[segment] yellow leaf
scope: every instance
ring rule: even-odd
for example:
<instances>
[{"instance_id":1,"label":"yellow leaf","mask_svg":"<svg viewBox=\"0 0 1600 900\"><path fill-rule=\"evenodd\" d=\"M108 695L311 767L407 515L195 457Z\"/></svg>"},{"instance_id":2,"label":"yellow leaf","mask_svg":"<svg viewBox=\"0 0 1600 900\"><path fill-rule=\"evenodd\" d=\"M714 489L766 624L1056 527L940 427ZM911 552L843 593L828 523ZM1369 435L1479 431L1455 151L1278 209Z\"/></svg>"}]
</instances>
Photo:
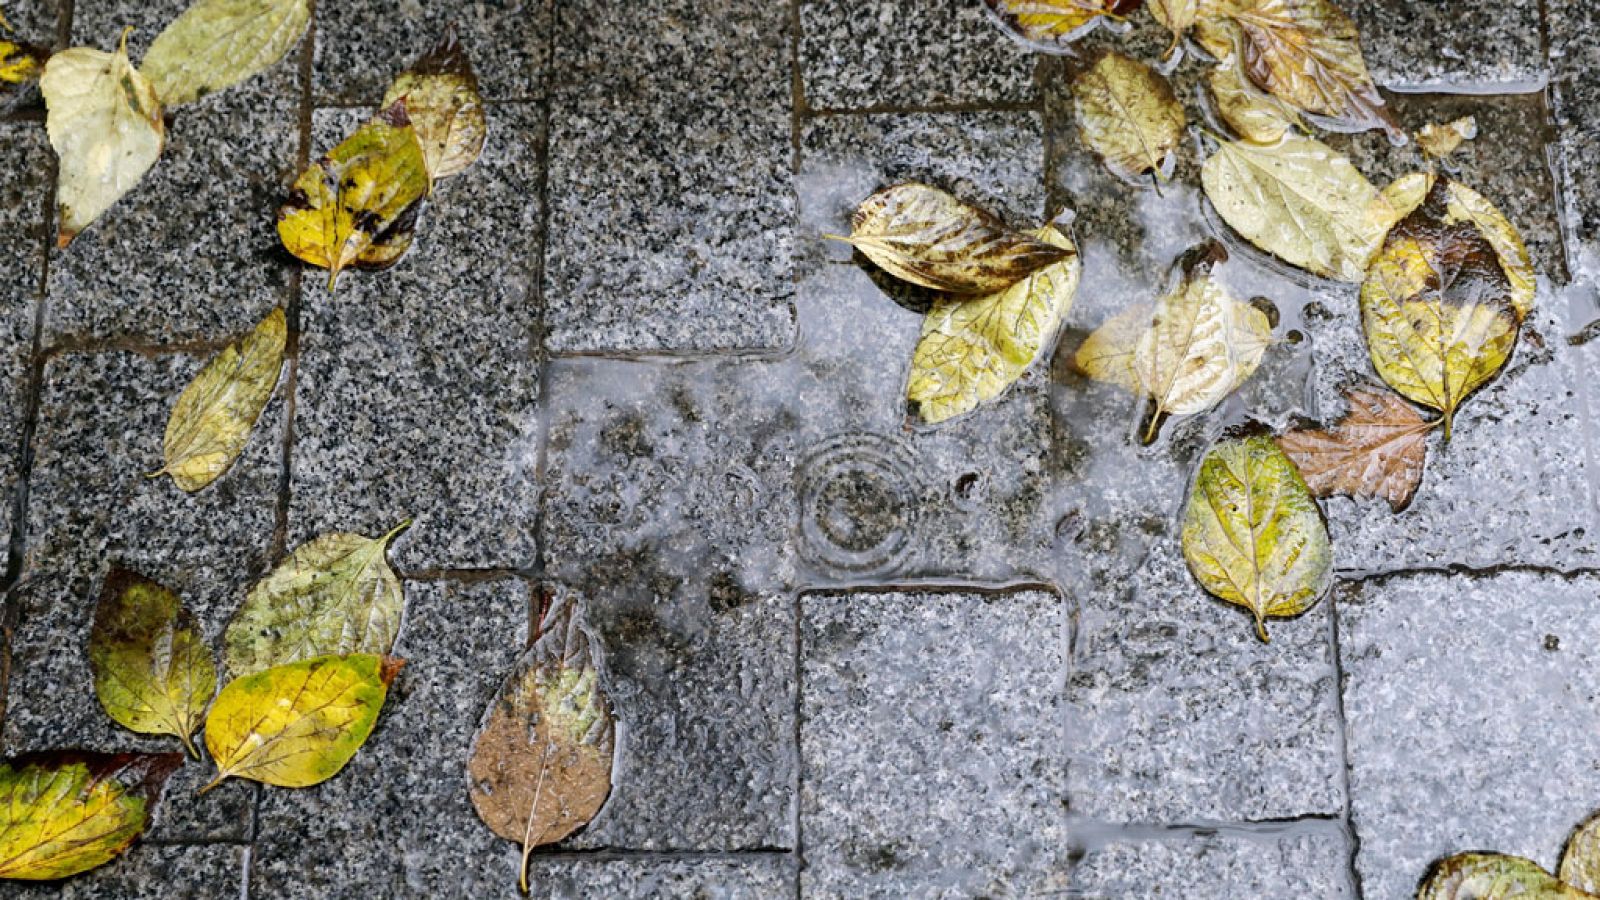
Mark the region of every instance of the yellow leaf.
<instances>
[{"instance_id":1,"label":"yellow leaf","mask_svg":"<svg viewBox=\"0 0 1600 900\"><path fill-rule=\"evenodd\" d=\"M1316 140L1289 135L1271 146L1225 140L1203 166L1202 179L1206 194L1224 220L1238 233L1263 250L1313 274L1359 283L1395 216L1389 204L1348 159Z\"/></svg>"},{"instance_id":2,"label":"yellow leaf","mask_svg":"<svg viewBox=\"0 0 1600 900\"><path fill-rule=\"evenodd\" d=\"M1206 76L1218 114L1238 136L1247 141L1260 144L1273 144L1294 130L1304 131L1305 127L1294 109L1271 95L1261 92L1240 75L1236 63L1231 61L1208 69Z\"/></svg>"},{"instance_id":3,"label":"yellow leaf","mask_svg":"<svg viewBox=\"0 0 1600 900\"><path fill-rule=\"evenodd\" d=\"M1111 172L1127 180L1151 171L1163 180L1171 174L1175 151L1187 126L1184 112L1166 79L1142 63L1115 51L1105 52L1072 82L1076 118L1086 144L1096 152Z\"/></svg>"},{"instance_id":4,"label":"yellow leaf","mask_svg":"<svg viewBox=\"0 0 1600 900\"><path fill-rule=\"evenodd\" d=\"M404 661L375 655L323 656L276 667L235 679L220 692L206 722L205 741L219 773L202 791L208 790L232 776L284 787L307 787L331 778L345 766L370 735L386 697L387 689Z\"/></svg>"},{"instance_id":5,"label":"yellow leaf","mask_svg":"<svg viewBox=\"0 0 1600 900\"><path fill-rule=\"evenodd\" d=\"M1172 43L1164 54L1164 58L1171 58L1190 28L1195 24L1199 10L1199 0L1149 0L1148 8L1152 16L1158 23L1173 33Z\"/></svg>"},{"instance_id":6,"label":"yellow leaf","mask_svg":"<svg viewBox=\"0 0 1600 900\"><path fill-rule=\"evenodd\" d=\"M142 179L160 155L164 142L163 111L152 87L131 64L126 54L126 30L117 52L109 54L86 48L74 48L50 57L39 85L47 106L47 132L59 159L57 196L60 218L58 245L63 247Z\"/></svg>"},{"instance_id":7,"label":"yellow leaf","mask_svg":"<svg viewBox=\"0 0 1600 900\"><path fill-rule=\"evenodd\" d=\"M272 393L279 377L288 332L284 312L275 307L250 334L228 346L209 362L179 396L169 419L164 438L165 467L150 477L169 474L181 490L193 493L211 484L230 467L248 442L249 435Z\"/></svg>"},{"instance_id":8,"label":"yellow leaf","mask_svg":"<svg viewBox=\"0 0 1600 900\"><path fill-rule=\"evenodd\" d=\"M297 43L306 30L311 13L309 0L198 0L158 35L143 60L144 71L164 104L177 106L242 82L275 64Z\"/></svg>"},{"instance_id":9,"label":"yellow leaf","mask_svg":"<svg viewBox=\"0 0 1600 900\"><path fill-rule=\"evenodd\" d=\"M1452 179L1446 179L1450 200L1443 222L1450 225L1466 222L1473 224L1494 249L1501 267L1512 286L1512 301L1520 319L1525 319L1536 307L1537 275L1525 244L1519 232L1497 207L1477 192ZM1431 173L1414 173L1398 179L1384 190L1385 199L1396 211L1396 222L1417 209L1432 189L1438 179Z\"/></svg>"},{"instance_id":10,"label":"yellow leaf","mask_svg":"<svg viewBox=\"0 0 1600 900\"><path fill-rule=\"evenodd\" d=\"M182 754L110 754L59 752L32 755L0 764L0 879L50 880L68 877L105 864L125 850L145 829L165 778L182 762Z\"/></svg>"},{"instance_id":11,"label":"yellow leaf","mask_svg":"<svg viewBox=\"0 0 1600 900\"><path fill-rule=\"evenodd\" d=\"M104 710L117 722L137 733L174 735L198 758L190 739L216 689L216 672L211 652L194 617L170 589L128 570L113 569L106 579L91 630L88 651L96 694Z\"/></svg>"},{"instance_id":12,"label":"yellow leaf","mask_svg":"<svg viewBox=\"0 0 1600 900\"><path fill-rule=\"evenodd\" d=\"M1594 895L1561 882L1531 860L1499 854L1481 853L1463 853L1436 862L1417 891L1417 900L1545 900L1593 900Z\"/></svg>"},{"instance_id":13,"label":"yellow leaf","mask_svg":"<svg viewBox=\"0 0 1600 900\"><path fill-rule=\"evenodd\" d=\"M1513 300L1513 288L1491 244L1471 220L1450 221L1451 194L1445 181L1436 182L1421 205L1393 228L1361 289L1362 318L1370 356L1379 375L1401 395L1444 414L1446 439L1451 435L1454 413L1464 399L1496 374L1513 351L1521 320Z\"/></svg>"},{"instance_id":14,"label":"yellow leaf","mask_svg":"<svg viewBox=\"0 0 1600 900\"><path fill-rule=\"evenodd\" d=\"M1451 155L1466 141L1476 138L1478 130L1476 119L1472 116L1466 116L1445 124L1428 124L1417 135L1418 145L1427 156L1436 159L1443 159Z\"/></svg>"},{"instance_id":15,"label":"yellow leaf","mask_svg":"<svg viewBox=\"0 0 1600 900\"><path fill-rule=\"evenodd\" d=\"M891 275L917 285L956 294L990 294L1005 289L1039 269L1067 258L1073 252L1007 228L998 218L939 189L918 183L904 183L880 190L862 202L853 216L851 237L827 236L851 244Z\"/></svg>"},{"instance_id":16,"label":"yellow leaf","mask_svg":"<svg viewBox=\"0 0 1600 900\"><path fill-rule=\"evenodd\" d=\"M1141 338L1149 330L1155 308L1149 304L1137 304L1109 319L1087 337L1075 353L1072 364L1076 371L1094 380L1119 386L1137 394L1144 394L1144 386L1134 365L1135 354Z\"/></svg>"},{"instance_id":17,"label":"yellow leaf","mask_svg":"<svg viewBox=\"0 0 1600 900\"><path fill-rule=\"evenodd\" d=\"M1269 640L1265 625L1266 618L1296 616L1313 607L1332 584L1332 549L1322 514L1296 467L1268 435L1220 442L1204 456L1185 507L1182 530L1182 547L1191 572L1207 591L1226 602L1249 609L1255 617L1257 633L1262 642Z\"/></svg>"},{"instance_id":18,"label":"yellow leaf","mask_svg":"<svg viewBox=\"0 0 1600 900\"><path fill-rule=\"evenodd\" d=\"M1070 309L1082 267L1071 240L1050 225L1035 233L1039 239L1074 252L1069 258L1040 270L1002 291L982 297L940 297L925 318L919 343L914 353L907 398L925 423L935 424L970 411L1003 393L1050 347L1059 325Z\"/></svg>"},{"instance_id":19,"label":"yellow leaf","mask_svg":"<svg viewBox=\"0 0 1600 900\"><path fill-rule=\"evenodd\" d=\"M476 76L452 26L436 46L420 58L389 87L381 105L387 108L402 99L423 148L428 169L434 181L460 173L480 156L487 134L485 111L480 98Z\"/></svg>"},{"instance_id":20,"label":"yellow leaf","mask_svg":"<svg viewBox=\"0 0 1600 900\"><path fill-rule=\"evenodd\" d=\"M431 185L422 148L402 100L388 107L298 177L289 201L279 212L277 229L284 246L301 260L330 270L329 290L345 267L381 268L398 261L396 232L410 232ZM373 258L363 257L376 243L390 249ZM402 243L409 247L409 235Z\"/></svg>"},{"instance_id":21,"label":"yellow leaf","mask_svg":"<svg viewBox=\"0 0 1600 900\"><path fill-rule=\"evenodd\" d=\"M8 40L0 39L0 99L9 96L14 86L30 82L39 77L45 63L46 52L41 49Z\"/></svg>"},{"instance_id":22,"label":"yellow leaf","mask_svg":"<svg viewBox=\"0 0 1600 900\"><path fill-rule=\"evenodd\" d=\"M1138 8L1139 0L985 0L987 7L1005 31L1032 48L1054 53L1071 53L1071 44L1103 21L1118 21Z\"/></svg>"}]
</instances>

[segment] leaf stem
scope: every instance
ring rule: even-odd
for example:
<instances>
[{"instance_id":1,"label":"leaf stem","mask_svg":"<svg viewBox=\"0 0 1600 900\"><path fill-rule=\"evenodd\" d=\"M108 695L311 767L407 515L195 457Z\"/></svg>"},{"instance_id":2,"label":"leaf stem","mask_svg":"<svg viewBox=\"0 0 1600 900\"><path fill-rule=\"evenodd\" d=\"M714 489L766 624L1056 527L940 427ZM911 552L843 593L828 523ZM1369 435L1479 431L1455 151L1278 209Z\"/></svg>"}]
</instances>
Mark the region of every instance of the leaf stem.
<instances>
[{"instance_id":1,"label":"leaf stem","mask_svg":"<svg viewBox=\"0 0 1600 900\"><path fill-rule=\"evenodd\" d=\"M201 760L201 756L196 746L193 742L192 736L188 734L181 734L179 737L184 747L192 758L197 761Z\"/></svg>"},{"instance_id":2,"label":"leaf stem","mask_svg":"<svg viewBox=\"0 0 1600 900\"><path fill-rule=\"evenodd\" d=\"M212 789L220 784L228 778L228 774L224 772L219 774L216 778L199 789L198 795L204 795Z\"/></svg>"}]
</instances>

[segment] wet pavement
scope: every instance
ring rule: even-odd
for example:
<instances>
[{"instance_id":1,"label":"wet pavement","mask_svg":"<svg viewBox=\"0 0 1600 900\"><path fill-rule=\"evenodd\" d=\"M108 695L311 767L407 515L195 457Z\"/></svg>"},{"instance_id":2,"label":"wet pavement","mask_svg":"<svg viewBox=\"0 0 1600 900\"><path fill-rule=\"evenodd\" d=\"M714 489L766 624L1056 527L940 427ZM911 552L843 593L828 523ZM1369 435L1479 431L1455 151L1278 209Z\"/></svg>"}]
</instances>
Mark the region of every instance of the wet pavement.
<instances>
[{"instance_id":1,"label":"wet pavement","mask_svg":"<svg viewBox=\"0 0 1600 900\"><path fill-rule=\"evenodd\" d=\"M579 591L602 638L619 725L615 792L589 828L534 856L539 897L1409 897L1430 859L1471 848L1527 855L1550 867L1568 829L1600 805L1600 467L1596 392L1600 201L1600 9L1580 0L1350 0L1373 70L1409 127L1476 114L1482 134L1459 154L1460 179L1497 203L1526 236L1540 272L1539 307L1504 373L1464 405L1448 447L1432 436L1424 485L1410 510L1338 498L1325 502L1341 582L1321 605L1257 642L1247 616L1208 597L1185 570L1174 522L1198 456L1230 425L1337 418L1346 385L1374 378L1360 335L1355 289L1292 272L1244 244L1210 213L1198 188L1199 142L1185 143L1174 180L1158 193L1110 177L1079 142L1059 61L1027 54L989 25L978 0L559 0L325 4L303 46L267 75L179 111L153 174L65 252L52 248L53 161L36 107L0 122L0 490L0 534L7 534L5 753L50 747L172 748L119 730L96 707L83 650L98 583L117 561L177 588L215 639L252 583L289 549L326 529L378 534L415 517L393 548L409 602L397 652L409 659L370 742L335 780L298 792L233 783L197 799L200 765L176 776L160 824L122 860L56 888L0 886L0 895L96 898L514 896L518 849L481 826L467 801L465 761L480 715L530 632L534 597L550 587ZM824 239L872 189L910 178L944 186L1026 228L1069 208L1085 271L1057 353L990 407L935 430L907 426L903 385L927 297L894 285ZM295 173L366 115L388 81L455 21L489 100L490 147L479 164L439 186L410 257L386 273L351 273L334 296L279 249L272 219ZM1233 254L1217 277L1280 314L1263 369L1217 411L1167 423L1154 445L1138 444L1138 404L1066 365L1082 336L1128 304L1151 301L1181 251L1214 236ZM210 353L281 303L297 330L284 379L237 466L197 496L150 479L170 404ZM186 3L10 0L4 12L23 37L109 47L124 24L139 25L134 52ZM1328 138L1380 185L1423 164L1375 134ZM1096 35L1153 61L1168 39L1142 12L1130 36ZM1204 122L1198 62L1173 75L1192 122Z\"/></svg>"}]
</instances>

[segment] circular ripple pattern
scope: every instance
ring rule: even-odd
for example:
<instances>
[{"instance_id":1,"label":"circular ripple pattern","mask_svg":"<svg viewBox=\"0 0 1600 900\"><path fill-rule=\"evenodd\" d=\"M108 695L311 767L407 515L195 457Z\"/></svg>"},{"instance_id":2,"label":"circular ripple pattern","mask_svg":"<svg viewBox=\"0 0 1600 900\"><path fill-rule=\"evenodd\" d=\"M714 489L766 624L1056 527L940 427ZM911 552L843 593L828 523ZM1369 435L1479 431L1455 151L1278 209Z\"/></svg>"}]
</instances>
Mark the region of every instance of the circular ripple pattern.
<instances>
[{"instance_id":1,"label":"circular ripple pattern","mask_svg":"<svg viewBox=\"0 0 1600 900\"><path fill-rule=\"evenodd\" d=\"M847 433L829 438L799 464L797 484L800 513L801 552L808 561L826 570L853 576L884 575L900 568L908 556L919 505L914 453L905 445L882 435Z\"/></svg>"}]
</instances>

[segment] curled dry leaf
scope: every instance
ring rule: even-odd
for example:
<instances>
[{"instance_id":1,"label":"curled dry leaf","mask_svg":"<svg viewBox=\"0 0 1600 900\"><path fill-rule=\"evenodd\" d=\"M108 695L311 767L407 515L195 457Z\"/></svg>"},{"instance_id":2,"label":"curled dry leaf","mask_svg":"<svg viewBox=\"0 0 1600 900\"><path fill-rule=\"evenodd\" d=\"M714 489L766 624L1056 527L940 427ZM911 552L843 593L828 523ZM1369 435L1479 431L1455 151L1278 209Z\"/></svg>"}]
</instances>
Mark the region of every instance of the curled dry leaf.
<instances>
[{"instance_id":1,"label":"curled dry leaf","mask_svg":"<svg viewBox=\"0 0 1600 900\"><path fill-rule=\"evenodd\" d=\"M1182 526L1182 548L1191 571L1206 590L1222 600L1249 609L1255 616L1257 635L1267 642L1266 618L1297 616L1315 605L1332 582L1332 549L1322 514L1295 465L1269 436L1257 436L1219 443L1205 455L1187 501Z\"/></svg>"},{"instance_id":2,"label":"curled dry leaf","mask_svg":"<svg viewBox=\"0 0 1600 900\"><path fill-rule=\"evenodd\" d=\"M942 190L920 183L904 183L880 190L862 202L853 215L851 237L827 236L851 244L882 268L900 279L925 287L956 294L991 294L1005 289L1039 269L1066 259L1072 251L1008 229L997 217Z\"/></svg>"},{"instance_id":3,"label":"curled dry leaf","mask_svg":"<svg viewBox=\"0 0 1600 900\"><path fill-rule=\"evenodd\" d=\"M1600 813L1591 816L1577 827L1566 843L1558 870L1559 879L1566 884L1583 891L1600 894Z\"/></svg>"},{"instance_id":4,"label":"curled dry leaf","mask_svg":"<svg viewBox=\"0 0 1600 900\"><path fill-rule=\"evenodd\" d=\"M1435 862L1418 890L1417 900L1579 900L1591 900L1594 896L1580 889L1563 883L1534 862L1524 858L1490 853L1464 853Z\"/></svg>"},{"instance_id":5,"label":"curled dry leaf","mask_svg":"<svg viewBox=\"0 0 1600 900\"><path fill-rule=\"evenodd\" d=\"M161 105L150 83L133 67L126 54L127 30L116 52L110 54L87 48L73 48L54 55L46 65L39 84L47 106L47 136L59 157L57 196L59 215L58 245L63 247L142 179L161 154L165 138Z\"/></svg>"},{"instance_id":6,"label":"curled dry leaf","mask_svg":"<svg viewBox=\"0 0 1600 900\"><path fill-rule=\"evenodd\" d=\"M299 40L306 30L311 16L310 0L198 0L166 27L156 39L143 59L143 69L164 105L180 105L243 82L277 63Z\"/></svg>"},{"instance_id":7,"label":"curled dry leaf","mask_svg":"<svg viewBox=\"0 0 1600 900\"><path fill-rule=\"evenodd\" d=\"M1184 37L1196 22L1199 12L1200 0L1148 0L1148 8L1152 16L1158 23L1173 33L1173 40L1163 58L1170 59L1180 45Z\"/></svg>"},{"instance_id":8,"label":"curled dry leaf","mask_svg":"<svg viewBox=\"0 0 1600 900\"><path fill-rule=\"evenodd\" d=\"M238 676L313 657L361 653L380 655L389 653L398 633L404 606L404 589L388 564L386 554L391 541L411 524L408 520L377 539L349 533L326 533L301 546L252 588L225 632L226 658L230 673Z\"/></svg>"},{"instance_id":9,"label":"curled dry leaf","mask_svg":"<svg viewBox=\"0 0 1600 900\"><path fill-rule=\"evenodd\" d=\"M379 269L395 264L409 247L418 215L431 186L422 146L406 112L404 100L386 108L299 176L289 200L278 214L277 229L284 246L299 259L330 270L329 289L333 289L339 274L347 267Z\"/></svg>"},{"instance_id":10,"label":"curled dry leaf","mask_svg":"<svg viewBox=\"0 0 1600 900\"><path fill-rule=\"evenodd\" d=\"M1520 233L1498 208L1479 193L1452 179L1445 179L1449 202L1444 215L1445 224L1472 223L1493 247L1501 267L1512 286L1512 302L1523 320L1536 308L1537 274ZM1395 222L1417 210L1440 178L1432 173L1413 173L1397 180L1382 191L1385 201L1394 211Z\"/></svg>"},{"instance_id":11,"label":"curled dry leaf","mask_svg":"<svg viewBox=\"0 0 1600 900\"><path fill-rule=\"evenodd\" d=\"M1395 217L1394 209L1349 160L1322 143L1306 137L1288 136L1269 147L1241 141L1223 141L1203 166L1202 181L1207 196L1225 221L1238 233L1263 250L1314 274L1359 283Z\"/></svg>"},{"instance_id":12,"label":"curled dry leaf","mask_svg":"<svg viewBox=\"0 0 1600 900\"><path fill-rule=\"evenodd\" d=\"M1435 424L1423 419L1412 406L1393 393L1368 387L1356 387L1346 392L1350 412L1330 430L1296 430L1278 437L1278 444L1295 463L1313 493L1320 497L1342 494L1357 497L1386 499L1397 514L1408 506L1421 483L1426 459L1426 436Z\"/></svg>"},{"instance_id":13,"label":"curled dry leaf","mask_svg":"<svg viewBox=\"0 0 1600 900\"><path fill-rule=\"evenodd\" d=\"M1074 252L1068 258L1039 270L1003 291L980 297L940 297L924 319L921 337L913 356L907 396L911 406L925 423L935 424L963 414L1000 395L1040 358L1053 341L1061 322L1069 312L1081 272L1081 262L1071 241L1053 226L1045 226L1035 234L1041 240Z\"/></svg>"},{"instance_id":14,"label":"curled dry leaf","mask_svg":"<svg viewBox=\"0 0 1600 900\"><path fill-rule=\"evenodd\" d=\"M115 721L137 733L177 736L191 754L199 757L190 739L218 685L211 651L192 613L172 590L138 574L118 568L107 576L93 621L88 650L96 695L103 708Z\"/></svg>"},{"instance_id":15,"label":"curled dry leaf","mask_svg":"<svg viewBox=\"0 0 1600 900\"><path fill-rule=\"evenodd\" d=\"M1173 151L1178 147L1186 126L1185 114L1166 79L1141 62L1114 51L1106 51L1091 66L1074 77L1072 88L1076 117L1085 143L1100 156L1111 173L1128 180L1152 171L1162 180L1170 176L1175 160Z\"/></svg>"},{"instance_id":16,"label":"curled dry leaf","mask_svg":"<svg viewBox=\"0 0 1600 900\"><path fill-rule=\"evenodd\" d=\"M1435 159L1444 159L1451 155L1465 142L1477 138L1478 128L1475 117L1467 116L1445 124L1428 124L1417 134L1417 141L1424 154Z\"/></svg>"},{"instance_id":17,"label":"curled dry leaf","mask_svg":"<svg viewBox=\"0 0 1600 900\"><path fill-rule=\"evenodd\" d=\"M391 84L382 102L384 108L402 100L422 146L429 173L434 180L455 175L473 163L481 154L487 134L486 113L479 94L478 81L453 25L437 44Z\"/></svg>"},{"instance_id":18,"label":"curled dry leaf","mask_svg":"<svg viewBox=\"0 0 1600 900\"><path fill-rule=\"evenodd\" d=\"M1070 53L1072 43L1103 22L1119 20L1137 10L1142 0L985 0L986 6L1007 33L1032 48L1053 53Z\"/></svg>"},{"instance_id":19,"label":"curled dry leaf","mask_svg":"<svg viewBox=\"0 0 1600 900\"><path fill-rule=\"evenodd\" d=\"M1511 356L1522 320L1513 301L1513 288L1490 243L1472 221L1449 221L1449 186L1442 179L1434 185L1423 204L1394 227L1362 287L1360 305L1369 354L1380 377L1404 397L1443 413L1446 440L1451 434L1455 412L1466 397L1493 377Z\"/></svg>"},{"instance_id":20,"label":"curled dry leaf","mask_svg":"<svg viewBox=\"0 0 1600 900\"><path fill-rule=\"evenodd\" d=\"M545 615L541 635L507 679L498 698L491 705L475 740L468 766L471 800L481 820L500 836L522 845L522 889L527 892L527 862L532 847L561 840L588 822L599 811L610 792L616 726L603 687L603 669L598 642L570 597L559 597Z\"/></svg>"},{"instance_id":21,"label":"curled dry leaf","mask_svg":"<svg viewBox=\"0 0 1600 900\"><path fill-rule=\"evenodd\" d=\"M125 850L146 829L166 779L182 762L182 754L114 754L53 750L0 763L0 879L50 880L68 877L105 864Z\"/></svg>"},{"instance_id":22,"label":"curled dry leaf","mask_svg":"<svg viewBox=\"0 0 1600 900\"><path fill-rule=\"evenodd\" d=\"M203 489L227 471L247 444L252 429L271 396L279 378L287 336L286 318L281 308L274 308L250 334L229 345L208 363L180 395L169 418L164 438L165 467L149 476L170 475L179 488L190 493Z\"/></svg>"},{"instance_id":23,"label":"curled dry leaf","mask_svg":"<svg viewBox=\"0 0 1600 900\"><path fill-rule=\"evenodd\" d=\"M1235 63L1231 62L1211 67L1205 75L1217 113L1237 135L1247 141L1260 144L1273 144L1294 131L1304 131L1305 127L1296 110L1282 101L1261 91L1242 77Z\"/></svg>"},{"instance_id":24,"label":"curled dry leaf","mask_svg":"<svg viewBox=\"0 0 1600 900\"><path fill-rule=\"evenodd\" d=\"M319 657L276 667L235 679L220 692L206 721L205 742L219 774L202 789L202 794L231 776L283 787L304 787L321 783L339 772L366 741L375 724L390 685L404 664L402 660L368 654Z\"/></svg>"}]
</instances>

